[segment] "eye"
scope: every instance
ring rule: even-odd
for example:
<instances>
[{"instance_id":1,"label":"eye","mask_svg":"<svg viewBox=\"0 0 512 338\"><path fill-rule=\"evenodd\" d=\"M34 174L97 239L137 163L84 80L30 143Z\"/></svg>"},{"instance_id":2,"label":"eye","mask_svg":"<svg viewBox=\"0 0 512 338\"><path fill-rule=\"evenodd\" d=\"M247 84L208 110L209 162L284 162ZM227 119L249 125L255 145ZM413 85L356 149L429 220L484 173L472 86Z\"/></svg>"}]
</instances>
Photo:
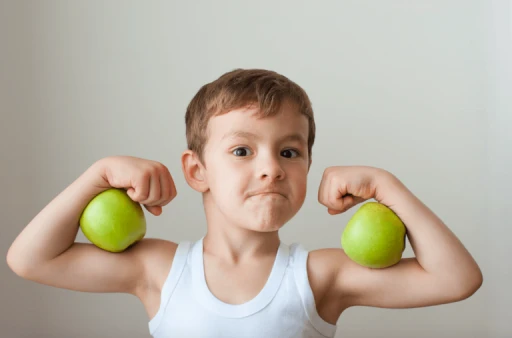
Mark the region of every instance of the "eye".
<instances>
[{"instance_id":1,"label":"eye","mask_svg":"<svg viewBox=\"0 0 512 338\"><path fill-rule=\"evenodd\" d=\"M238 147L232 151L233 155L237 156L238 157L242 157L247 156L251 154L251 151L246 147Z\"/></svg>"},{"instance_id":2,"label":"eye","mask_svg":"<svg viewBox=\"0 0 512 338\"><path fill-rule=\"evenodd\" d=\"M288 158L293 158L299 156L299 152L297 150L291 149L285 149L287 150L283 150L281 153L282 156Z\"/></svg>"}]
</instances>

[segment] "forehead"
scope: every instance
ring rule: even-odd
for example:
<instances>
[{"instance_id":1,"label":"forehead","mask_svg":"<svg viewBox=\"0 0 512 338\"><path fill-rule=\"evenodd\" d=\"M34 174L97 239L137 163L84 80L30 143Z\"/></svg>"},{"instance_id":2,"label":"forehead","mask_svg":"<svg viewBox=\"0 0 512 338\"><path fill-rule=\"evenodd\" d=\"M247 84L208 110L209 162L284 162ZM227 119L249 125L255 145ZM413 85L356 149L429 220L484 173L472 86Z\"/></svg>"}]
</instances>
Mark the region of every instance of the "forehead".
<instances>
[{"instance_id":1,"label":"forehead","mask_svg":"<svg viewBox=\"0 0 512 338\"><path fill-rule=\"evenodd\" d=\"M289 104L283 104L281 108L275 115L264 117L261 116L257 108L246 108L236 109L224 114L212 117L208 124L208 133L211 140L219 141L227 135L234 133L245 132L245 131L258 134L284 135L289 134L301 134L304 139L307 140L309 127L307 117L299 112L295 105Z\"/></svg>"}]
</instances>

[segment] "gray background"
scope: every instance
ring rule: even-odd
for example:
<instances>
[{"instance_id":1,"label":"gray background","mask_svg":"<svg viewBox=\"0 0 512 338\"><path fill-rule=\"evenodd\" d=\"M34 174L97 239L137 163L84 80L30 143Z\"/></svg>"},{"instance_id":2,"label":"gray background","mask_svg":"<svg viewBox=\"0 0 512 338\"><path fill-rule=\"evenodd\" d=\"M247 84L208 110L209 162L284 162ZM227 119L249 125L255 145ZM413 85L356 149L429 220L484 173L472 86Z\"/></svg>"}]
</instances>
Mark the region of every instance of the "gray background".
<instances>
[{"instance_id":1,"label":"gray background","mask_svg":"<svg viewBox=\"0 0 512 338\"><path fill-rule=\"evenodd\" d=\"M317 201L317 187L326 166L361 164L382 167L394 173L448 224L473 254L484 272L484 285L472 298L459 303L422 309L400 310L352 308L339 321L338 337L511 337L510 312L512 277L510 273L510 217L505 208L510 204L512 81L511 23L512 9L509 1L227 1L2 1L0 5L0 74L1 226L0 247L5 255L11 242L36 213L96 160L105 156L122 154L149 158L166 164L174 176L179 194L159 218L148 214L148 237L160 237L176 241L199 238L205 231L200 195L188 187L180 169L180 154L185 148L184 114L186 105L201 85L236 67L276 69L305 87L314 105L318 131L306 202L302 210L282 231L283 242L301 242L309 249L339 246L344 225L355 210L332 218ZM15 276L1 260L0 323L1 337L149 337L145 312L136 298L118 294L88 294L55 289L29 282Z\"/></svg>"}]
</instances>

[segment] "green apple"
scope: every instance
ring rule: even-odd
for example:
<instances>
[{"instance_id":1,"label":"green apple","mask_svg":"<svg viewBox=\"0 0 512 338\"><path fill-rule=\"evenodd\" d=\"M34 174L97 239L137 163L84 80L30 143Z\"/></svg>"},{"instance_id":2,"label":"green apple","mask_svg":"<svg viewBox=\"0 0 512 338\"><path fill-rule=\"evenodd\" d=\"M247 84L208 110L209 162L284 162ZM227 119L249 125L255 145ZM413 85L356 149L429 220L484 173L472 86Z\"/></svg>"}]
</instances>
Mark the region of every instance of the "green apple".
<instances>
[{"instance_id":1,"label":"green apple","mask_svg":"<svg viewBox=\"0 0 512 338\"><path fill-rule=\"evenodd\" d=\"M349 258L360 265L370 268L386 268L398 263L402 257L403 252L405 248L406 228L401 219L389 208L383 204L376 202L368 202L360 207L348 222L342 234L341 243L342 247Z\"/></svg>"},{"instance_id":2,"label":"green apple","mask_svg":"<svg viewBox=\"0 0 512 338\"><path fill-rule=\"evenodd\" d=\"M143 210L140 204L132 200L127 194L125 190L112 188L102 192L93 198L88 204L84 210L80 218L80 227L86 238L98 247L107 251L114 252L121 252L144 237L146 233L146 222Z\"/></svg>"}]
</instances>

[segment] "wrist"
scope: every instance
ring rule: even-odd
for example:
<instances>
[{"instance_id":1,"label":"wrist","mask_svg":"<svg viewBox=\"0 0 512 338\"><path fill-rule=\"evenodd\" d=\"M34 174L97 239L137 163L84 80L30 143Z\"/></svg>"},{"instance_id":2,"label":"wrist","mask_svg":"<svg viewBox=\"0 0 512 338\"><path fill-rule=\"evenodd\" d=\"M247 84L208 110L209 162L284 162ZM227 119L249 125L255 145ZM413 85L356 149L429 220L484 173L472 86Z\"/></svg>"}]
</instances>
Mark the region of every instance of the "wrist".
<instances>
[{"instance_id":1,"label":"wrist","mask_svg":"<svg viewBox=\"0 0 512 338\"><path fill-rule=\"evenodd\" d=\"M102 158L94 163L86 170L82 176L84 181L86 185L92 186L98 189L98 192L111 188L111 186L108 181L107 176L108 163L108 158Z\"/></svg>"},{"instance_id":2,"label":"wrist","mask_svg":"<svg viewBox=\"0 0 512 338\"><path fill-rule=\"evenodd\" d=\"M387 205L393 205L396 197L407 190L403 184L395 175L390 172L383 169L377 169L375 176L376 187L375 189L376 199L380 202Z\"/></svg>"}]
</instances>

